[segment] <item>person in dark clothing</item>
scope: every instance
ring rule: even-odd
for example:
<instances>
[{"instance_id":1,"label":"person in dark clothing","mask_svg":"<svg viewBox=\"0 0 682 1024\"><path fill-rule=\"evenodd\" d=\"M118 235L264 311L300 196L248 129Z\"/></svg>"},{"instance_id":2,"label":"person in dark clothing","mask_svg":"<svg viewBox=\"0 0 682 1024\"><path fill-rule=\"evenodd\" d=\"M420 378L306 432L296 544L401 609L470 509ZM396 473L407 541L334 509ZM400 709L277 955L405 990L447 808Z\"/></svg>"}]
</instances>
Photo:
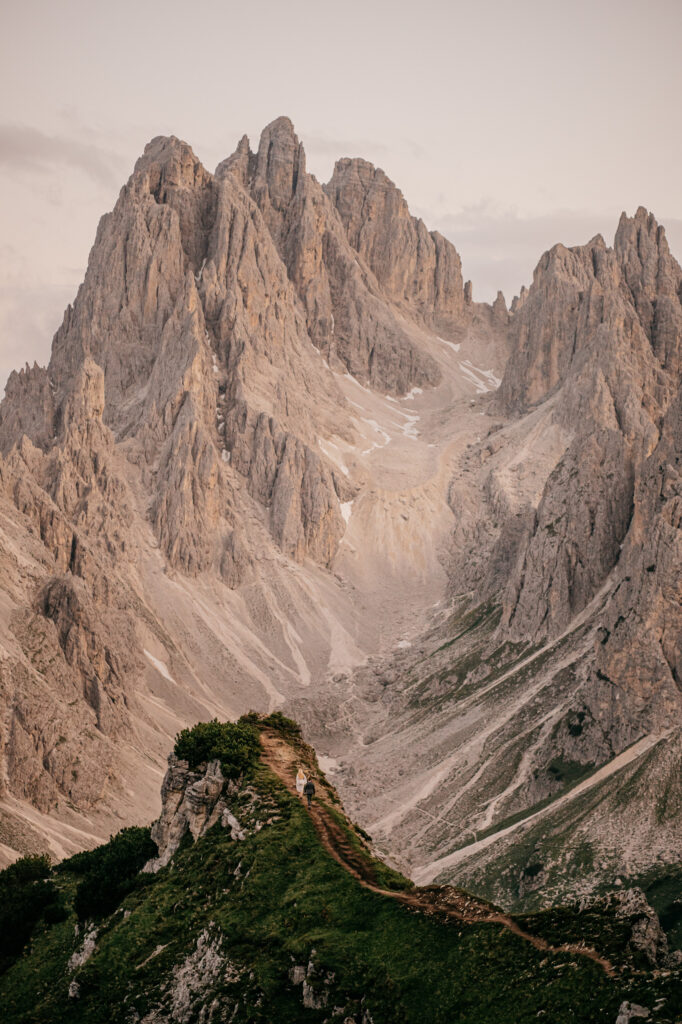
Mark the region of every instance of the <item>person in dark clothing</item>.
<instances>
[{"instance_id":1,"label":"person in dark clothing","mask_svg":"<svg viewBox=\"0 0 682 1024\"><path fill-rule=\"evenodd\" d=\"M312 798L315 793L315 787L314 783L310 777L306 783L303 789L303 794L306 796L308 809L312 808L311 807Z\"/></svg>"}]
</instances>

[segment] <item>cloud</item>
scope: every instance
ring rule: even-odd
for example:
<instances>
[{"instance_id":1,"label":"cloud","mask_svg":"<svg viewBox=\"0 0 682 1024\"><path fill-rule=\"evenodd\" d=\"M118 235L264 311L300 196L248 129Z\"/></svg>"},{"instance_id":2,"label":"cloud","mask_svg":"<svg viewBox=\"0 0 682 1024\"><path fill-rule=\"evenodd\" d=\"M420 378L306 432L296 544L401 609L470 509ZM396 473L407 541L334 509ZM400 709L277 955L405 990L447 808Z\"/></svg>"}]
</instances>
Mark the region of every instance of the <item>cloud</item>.
<instances>
[{"instance_id":1,"label":"cloud","mask_svg":"<svg viewBox=\"0 0 682 1024\"><path fill-rule=\"evenodd\" d=\"M370 151L376 154L381 153L385 154L390 152L389 146L374 141L362 140L336 139L313 133L306 133L303 139L304 149L323 155L338 158L345 156L356 156L360 153Z\"/></svg>"},{"instance_id":2,"label":"cloud","mask_svg":"<svg viewBox=\"0 0 682 1024\"><path fill-rule=\"evenodd\" d=\"M31 126L18 124L0 124L0 167L42 174L50 173L57 167L69 166L80 170L95 182L108 188L119 186L122 174L122 161L119 156L100 146L59 135L48 135Z\"/></svg>"},{"instance_id":3,"label":"cloud","mask_svg":"<svg viewBox=\"0 0 682 1024\"><path fill-rule=\"evenodd\" d=\"M31 365L35 359L44 366L49 360L52 338L62 319L64 310L74 294L73 286L50 287L44 286L21 287L0 285L0 400L4 392L5 383L12 370L19 369L28 361Z\"/></svg>"}]
</instances>

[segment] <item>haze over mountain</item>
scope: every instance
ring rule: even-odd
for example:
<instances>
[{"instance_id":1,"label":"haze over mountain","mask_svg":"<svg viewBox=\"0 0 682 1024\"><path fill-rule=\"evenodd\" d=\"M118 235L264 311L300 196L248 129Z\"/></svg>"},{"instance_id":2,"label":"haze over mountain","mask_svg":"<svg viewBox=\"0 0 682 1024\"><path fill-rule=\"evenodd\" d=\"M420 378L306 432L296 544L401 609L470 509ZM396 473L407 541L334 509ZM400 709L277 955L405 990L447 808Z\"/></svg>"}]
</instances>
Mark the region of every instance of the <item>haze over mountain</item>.
<instances>
[{"instance_id":1,"label":"haze over mountain","mask_svg":"<svg viewBox=\"0 0 682 1024\"><path fill-rule=\"evenodd\" d=\"M599 236L572 250L559 244L540 258L531 286L512 302L476 303L453 244L412 216L402 195L385 173L360 158L338 160L326 186L306 171L305 152L288 118L267 125L254 152L246 136L211 175L185 143L171 136L152 139L97 233L84 282L54 339L50 365L12 373L0 411L0 699L3 705L0 841L4 858L47 848L56 858L93 843L121 825L154 818L165 757L178 728L193 721L283 706L303 721L345 799L390 855L420 880L457 878L510 906L557 897L676 861L681 833L680 494L682 273L654 216L643 208L621 218L612 247Z\"/></svg>"}]
</instances>

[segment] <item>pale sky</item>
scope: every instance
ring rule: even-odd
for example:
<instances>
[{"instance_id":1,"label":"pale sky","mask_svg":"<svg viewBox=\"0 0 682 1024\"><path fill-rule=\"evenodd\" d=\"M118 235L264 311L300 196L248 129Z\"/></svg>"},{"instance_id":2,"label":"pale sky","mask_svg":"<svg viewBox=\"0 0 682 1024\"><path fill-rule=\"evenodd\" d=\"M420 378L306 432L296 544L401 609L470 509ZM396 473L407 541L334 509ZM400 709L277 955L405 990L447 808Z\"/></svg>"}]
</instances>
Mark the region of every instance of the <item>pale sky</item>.
<instances>
[{"instance_id":1,"label":"pale sky","mask_svg":"<svg viewBox=\"0 0 682 1024\"><path fill-rule=\"evenodd\" d=\"M146 142L157 134L174 134L188 141L210 171L246 131L255 150L261 129L278 115L289 115L306 149L309 170L326 182L338 156L362 156L381 166L403 191L413 212L456 244L476 299L491 300L500 287L509 301L531 274L543 251L555 243L580 244L600 231L611 244L620 212L646 205L666 227L673 253L682 257L682 60L682 0L421 0L414 2L275 0L164 0L24 0L11 6L4 0L0 21L0 390L10 370L28 361L47 362L52 337L83 276L100 215L109 210Z\"/></svg>"}]
</instances>

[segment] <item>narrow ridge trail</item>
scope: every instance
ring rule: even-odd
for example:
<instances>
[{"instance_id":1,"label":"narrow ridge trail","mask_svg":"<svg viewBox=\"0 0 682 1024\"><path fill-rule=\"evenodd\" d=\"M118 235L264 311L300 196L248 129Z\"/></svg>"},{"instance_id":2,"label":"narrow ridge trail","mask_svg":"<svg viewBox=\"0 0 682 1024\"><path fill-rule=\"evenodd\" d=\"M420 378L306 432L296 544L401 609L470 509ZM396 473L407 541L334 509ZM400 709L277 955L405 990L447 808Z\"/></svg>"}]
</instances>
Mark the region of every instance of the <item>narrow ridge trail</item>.
<instances>
[{"instance_id":1,"label":"narrow ridge trail","mask_svg":"<svg viewBox=\"0 0 682 1024\"><path fill-rule=\"evenodd\" d=\"M492 909L488 904L450 886L433 886L415 889L409 892L385 889L376 884L369 851L366 858L353 848L342 828L319 799L314 799L310 815L313 824L323 846L334 859L366 889L399 902L424 913L443 917L467 924L499 924L541 951L552 953L566 953L587 957L599 965L609 977L615 977L616 973L612 964L592 948L579 944L552 945L545 940L526 931L510 916ZM294 781L297 765L307 759L278 734L264 729L261 733L263 761L278 777L290 792L296 794Z\"/></svg>"}]
</instances>

